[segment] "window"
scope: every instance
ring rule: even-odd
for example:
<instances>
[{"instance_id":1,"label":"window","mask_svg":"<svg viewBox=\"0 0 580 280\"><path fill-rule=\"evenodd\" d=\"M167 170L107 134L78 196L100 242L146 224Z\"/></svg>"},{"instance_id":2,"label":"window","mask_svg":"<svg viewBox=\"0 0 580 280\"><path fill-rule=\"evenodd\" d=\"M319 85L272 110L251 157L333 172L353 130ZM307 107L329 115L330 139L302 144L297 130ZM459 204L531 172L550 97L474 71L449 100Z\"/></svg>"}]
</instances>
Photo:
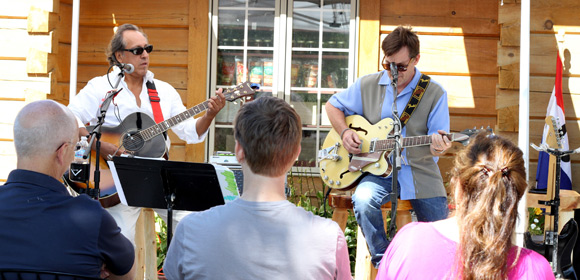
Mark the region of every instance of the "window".
<instances>
[{"instance_id":1,"label":"window","mask_svg":"<svg viewBox=\"0 0 580 280\"><path fill-rule=\"evenodd\" d=\"M355 25L354 0L303 0L299 1L269 0L220 0L214 3L212 22L212 37L216 38L212 44L212 83L216 88L231 86L247 81L263 85L256 97L263 95L271 95L283 98L294 107L301 117L303 126L302 152L296 166L317 167L316 156L331 126L324 109L324 104L335 93L347 87L355 79ZM233 119L240 105L229 102L216 118L216 124L208 140L210 153L217 151L234 151Z\"/></svg>"}]
</instances>

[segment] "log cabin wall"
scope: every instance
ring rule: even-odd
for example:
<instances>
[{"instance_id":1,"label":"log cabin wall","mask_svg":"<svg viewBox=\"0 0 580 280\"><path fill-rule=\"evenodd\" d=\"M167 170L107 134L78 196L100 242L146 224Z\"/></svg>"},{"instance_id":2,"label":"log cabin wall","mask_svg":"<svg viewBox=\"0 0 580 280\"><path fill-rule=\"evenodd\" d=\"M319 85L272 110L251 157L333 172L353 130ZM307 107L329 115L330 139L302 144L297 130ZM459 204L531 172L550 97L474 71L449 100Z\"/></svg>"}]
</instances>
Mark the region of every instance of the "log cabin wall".
<instances>
[{"instance_id":1,"label":"log cabin wall","mask_svg":"<svg viewBox=\"0 0 580 280\"><path fill-rule=\"evenodd\" d=\"M49 97L59 99L56 93L51 94L51 85L55 78L53 74L54 64L54 59L59 50L55 47L58 36L56 26L58 22L59 2L50 0L35 1L31 0L20 0L4 5L0 13L0 150L0 185L5 182L10 171L16 168L16 155L13 140L13 126L16 115L25 104L32 101L45 99Z\"/></svg>"},{"instance_id":2,"label":"log cabin wall","mask_svg":"<svg viewBox=\"0 0 580 280\"><path fill-rule=\"evenodd\" d=\"M360 4L360 13L359 76L381 70L380 62L383 56L380 45L385 37L398 25L411 25L419 36L421 45L420 52L421 56L417 68L437 81L447 90L451 121L451 130L456 132L475 127L495 127L497 122L496 99L496 86L498 82L497 47L500 36L500 27L498 23L498 11L499 3L495 1L460 1L438 0L431 1L403 0L384 1L376 0L362 0ZM452 157L462 145L455 143L452 149L445 155L440 158L439 163L444 180L448 179L446 174L452 163Z\"/></svg>"},{"instance_id":3,"label":"log cabin wall","mask_svg":"<svg viewBox=\"0 0 580 280\"><path fill-rule=\"evenodd\" d=\"M541 142L547 107L553 88L554 90L557 53L560 52L564 66L562 86L567 130L570 150L580 147L580 119L576 110L580 105L580 68L576 66L580 60L577 55L580 51L580 18L576 15L580 14L580 2L573 0L556 1L552 0L533 0L531 4L530 33L530 133L529 142L537 145ZM499 68L499 79L496 105L498 116L498 123L497 130L502 132L516 135L513 139L517 142L519 99L519 72L520 24L521 8L520 1L514 0L504 0L503 5L499 5L499 21L501 30L497 61ZM580 178L580 163L576 156L572 156L572 181L573 187L576 191L580 191L580 184L576 183ZM530 157L529 174L530 184L534 185L537 167L538 152L530 148ZM564 32L562 36L558 36L558 32Z\"/></svg>"}]
</instances>

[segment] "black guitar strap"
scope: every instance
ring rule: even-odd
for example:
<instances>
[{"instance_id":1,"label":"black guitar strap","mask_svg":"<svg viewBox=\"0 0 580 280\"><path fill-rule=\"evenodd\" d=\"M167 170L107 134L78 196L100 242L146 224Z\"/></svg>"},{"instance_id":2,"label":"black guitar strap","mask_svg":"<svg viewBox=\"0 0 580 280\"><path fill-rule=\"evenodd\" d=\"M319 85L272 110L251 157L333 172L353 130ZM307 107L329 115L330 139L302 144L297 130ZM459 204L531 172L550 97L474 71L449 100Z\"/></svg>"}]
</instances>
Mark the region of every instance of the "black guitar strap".
<instances>
[{"instance_id":1,"label":"black guitar strap","mask_svg":"<svg viewBox=\"0 0 580 280\"><path fill-rule=\"evenodd\" d=\"M414 112L422 98L430 82L430 77L424 74L422 74L418 83L413 92L411 97L402 114L400 118L401 122L401 130L403 126L404 127Z\"/></svg>"}]
</instances>

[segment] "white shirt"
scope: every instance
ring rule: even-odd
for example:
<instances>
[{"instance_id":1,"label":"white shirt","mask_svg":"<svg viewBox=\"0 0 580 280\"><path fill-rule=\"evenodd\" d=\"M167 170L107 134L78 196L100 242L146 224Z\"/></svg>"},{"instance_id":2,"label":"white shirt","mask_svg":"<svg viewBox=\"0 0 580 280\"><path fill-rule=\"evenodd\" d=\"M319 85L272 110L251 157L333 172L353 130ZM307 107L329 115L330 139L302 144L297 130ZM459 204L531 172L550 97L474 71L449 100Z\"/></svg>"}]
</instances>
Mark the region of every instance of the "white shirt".
<instances>
[{"instance_id":1,"label":"white shirt","mask_svg":"<svg viewBox=\"0 0 580 280\"><path fill-rule=\"evenodd\" d=\"M139 96L141 100L141 107L138 106L134 95L129 89L123 78L120 82L118 88L122 89L117 95L111 103L106 114L104 126L114 127L120 124L126 117L132 113L137 112L145 113L154 119L153 112L146 86L146 81L153 81L157 90L160 101L161 110L165 121L166 120L186 110L178 93L171 85L165 82L155 79L152 72L148 71L144 79L142 88ZM88 83L75 97L71 99L68 106L76 116L81 127L85 124L96 125L100 111L100 106L107 94L112 88L107 79L107 75L92 78ZM201 135L197 135L196 124L197 119L191 118L172 127L173 132L181 139L190 144L202 142L207 134L207 131ZM114 71L109 74L110 82L113 86L117 82L119 69L115 67ZM170 143L168 137L167 142L168 148Z\"/></svg>"}]
</instances>

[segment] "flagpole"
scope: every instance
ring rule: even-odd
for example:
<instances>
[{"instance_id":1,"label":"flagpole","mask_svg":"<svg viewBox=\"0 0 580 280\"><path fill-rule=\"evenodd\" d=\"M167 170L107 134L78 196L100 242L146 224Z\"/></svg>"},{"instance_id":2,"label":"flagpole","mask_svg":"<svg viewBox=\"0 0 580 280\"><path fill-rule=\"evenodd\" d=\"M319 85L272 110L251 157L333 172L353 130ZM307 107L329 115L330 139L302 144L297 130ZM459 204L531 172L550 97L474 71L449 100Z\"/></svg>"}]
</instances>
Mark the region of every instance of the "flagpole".
<instances>
[{"instance_id":1,"label":"flagpole","mask_svg":"<svg viewBox=\"0 0 580 280\"><path fill-rule=\"evenodd\" d=\"M520 79L519 86L520 90L519 101L519 124L518 145L522 151L525 164L526 174L526 181L529 181L529 90L530 58L530 0L521 0L521 20L520 43ZM525 194L518 205L519 218L516 227L516 245L523 247L524 243L524 234L526 227L527 196Z\"/></svg>"}]
</instances>

